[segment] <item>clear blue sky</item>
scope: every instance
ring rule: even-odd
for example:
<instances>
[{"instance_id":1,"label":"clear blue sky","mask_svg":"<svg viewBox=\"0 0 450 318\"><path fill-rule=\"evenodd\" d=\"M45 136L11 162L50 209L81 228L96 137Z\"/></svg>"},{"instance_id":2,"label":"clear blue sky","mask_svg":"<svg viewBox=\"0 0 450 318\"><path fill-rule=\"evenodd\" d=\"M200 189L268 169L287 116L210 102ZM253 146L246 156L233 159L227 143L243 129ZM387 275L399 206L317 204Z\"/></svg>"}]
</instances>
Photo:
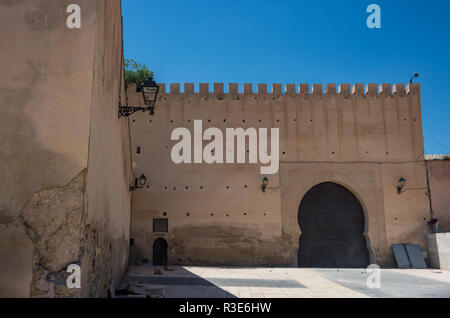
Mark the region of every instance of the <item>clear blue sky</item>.
<instances>
[{"instance_id":1,"label":"clear blue sky","mask_svg":"<svg viewBox=\"0 0 450 318\"><path fill-rule=\"evenodd\" d=\"M422 107L426 153L450 153L450 39L450 1L444 0L344 0L340 1L334 0L271 0L180 0L176 1L124 0L123 7L125 56L146 64L155 74L156 81L165 83L206 82L269 83L323 83L407 83L413 72L421 73L418 82L422 84ZM381 6L381 29L369 29L366 25L366 8L371 2Z\"/></svg>"}]
</instances>

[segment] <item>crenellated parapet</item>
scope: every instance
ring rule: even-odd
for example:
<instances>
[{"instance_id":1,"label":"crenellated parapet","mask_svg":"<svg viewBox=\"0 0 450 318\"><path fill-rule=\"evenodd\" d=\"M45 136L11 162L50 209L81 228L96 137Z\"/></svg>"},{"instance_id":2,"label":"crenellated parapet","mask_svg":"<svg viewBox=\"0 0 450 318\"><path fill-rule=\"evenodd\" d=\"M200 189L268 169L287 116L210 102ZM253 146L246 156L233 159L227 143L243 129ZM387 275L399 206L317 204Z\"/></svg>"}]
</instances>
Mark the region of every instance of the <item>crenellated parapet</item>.
<instances>
[{"instance_id":1,"label":"crenellated parapet","mask_svg":"<svg viewBox=\"0 0 450 318\"><path fill-rule=\"evenodd\" d=\"M286 84L272 84L270 88L268 84L228 84L226 89L223 83L173 84L161 84L154 117L135 116L133 126L139 126L150 135L155 131L180 127L190 127L195 120L203 120L204 125L224 129L228 127L256 127L279 128L280 136L280 160L289 162L302 161L325 161L338 162L371 161L385 162L414 161L423 159L424 148L423 143L420 98L420 84L347 84ZM143 105L142 93L136 93L136 86L129 86L127 95L129 105Z\"/></svg>"},{"instance_id":2,"label":"crenellated parapet","mask_svg":"<svg viewBox=\"0 0 450 318\"><path fill-rule=\"evenodd\" d=\"M341 95L348 98L352 95L364 97L382 97L403 96L411 94L416 94L420 92L420 84L410 83L405 87L404 83L390 84L352 84L345 83L338 85L331 83L325 85L325 90L322 84L298 84L287 84L283 86L282 84L273 84L269 92L267 84L257 84L255 88L253 84L245 83L241 87L236 83L229 83L226 92L224 83L215 83L211 86L207 83L201 83L197 86L193 83L184 83L182 92L180 83L172 83L168 85L160 82L160 95L209 95L224 98L228 96L249 95L270 95L276 98L283 96L301 96L306 98L312 96L328 96Z\"/></svg>"}]
</instances>

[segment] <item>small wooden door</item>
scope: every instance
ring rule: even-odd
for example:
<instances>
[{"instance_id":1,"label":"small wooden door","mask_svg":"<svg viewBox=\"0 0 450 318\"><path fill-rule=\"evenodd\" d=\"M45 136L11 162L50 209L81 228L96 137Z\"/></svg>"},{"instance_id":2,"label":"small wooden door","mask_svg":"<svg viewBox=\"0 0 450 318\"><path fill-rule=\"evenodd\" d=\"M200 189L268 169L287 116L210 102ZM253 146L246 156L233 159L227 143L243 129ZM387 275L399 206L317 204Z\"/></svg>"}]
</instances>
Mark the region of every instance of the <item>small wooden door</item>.
<instances>
[{"instance_id":1,"label":"small wooden door","mask_svg":"<svg viewBox=\"0 0 450 318\"><path fill-rule=\"evenodd\" d=\"M167 265L167 250L168 246L166 241L162 238L159 238L154 241L153 246L153 265L159 265L163 266Z\"/></svg>"}]
</instances>

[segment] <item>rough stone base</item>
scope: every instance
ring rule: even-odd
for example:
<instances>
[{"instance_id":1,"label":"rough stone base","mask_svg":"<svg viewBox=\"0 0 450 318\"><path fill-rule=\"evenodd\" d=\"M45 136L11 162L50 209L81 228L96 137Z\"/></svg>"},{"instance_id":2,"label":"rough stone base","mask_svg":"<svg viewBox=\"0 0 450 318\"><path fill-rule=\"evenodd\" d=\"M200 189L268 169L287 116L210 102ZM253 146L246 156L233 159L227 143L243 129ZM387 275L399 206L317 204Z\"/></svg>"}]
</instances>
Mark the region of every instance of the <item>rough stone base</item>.
<instances>
[{"instance_id":1,"label":"rough stone base","mask_svg":"<svg viewBox=\"0 0 450 318\"><path fill-rule=\"evenodd\" d=\"M264 237L261 231L247 227L211 225L174 227L167 237L169 247L168 252L168 265L192 265L215 266L297 266L297 250L291 247L298 245L298 238L291 234L283 231L278 236ZM152 241L136 236L136 260L147 259L152 263Z\"/></svg>"},{"instance_id":2,"label":"rough stone base","mask_svg":"<svg viewBox=\"0 0 450 318\"><path fill-rule=\"evenodd\" d=\"M30 200L26 203L22 211L22 218L27 234L34 244L33 271L33 276L30 293L30 297L103 297L107 295L108 286L111 275L111 252L110 237L106 234L98 236L98 233L103 233L101 224L87 224L86 201L86 179L87 171L83 170L67 186L43 190L34 194ZM65 272L69 264L78 264L81 268L81 289L69 289L65 283L70 273Z\"/></svg>"}]
</instances>

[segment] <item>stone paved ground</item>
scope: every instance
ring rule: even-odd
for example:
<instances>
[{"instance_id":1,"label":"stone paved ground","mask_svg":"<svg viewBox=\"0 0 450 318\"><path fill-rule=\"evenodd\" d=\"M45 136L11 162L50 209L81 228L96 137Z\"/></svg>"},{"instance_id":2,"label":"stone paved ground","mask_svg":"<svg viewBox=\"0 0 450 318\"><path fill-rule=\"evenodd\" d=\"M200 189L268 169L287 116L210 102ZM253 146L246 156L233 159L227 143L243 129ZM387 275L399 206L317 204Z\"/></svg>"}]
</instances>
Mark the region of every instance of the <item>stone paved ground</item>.
<instances>
[{"instance_id":1,"label":"stone paved ground","mask_svg":"<svg viewBox=\"0 0 450 318\"><path fill-rule=\"evenodd\" d=\"M138 266L130 266L123 283L133 281L141 283L154 288L163 288L167 298L263 298L292 297L296 298L329 297L349 297L353 298L366 297L450 297L450 271L445 271L429 269L424 270L404 269L381 269L381 288L368 289L366 282L369 274L363 269L316 269L294 268L268 268L254 267L250 268L236 267L206 267L174 266L169 267L169 271L164 271L162 275L154 275L154 266L140 265Z\"/></svg>"}]
</instances>

